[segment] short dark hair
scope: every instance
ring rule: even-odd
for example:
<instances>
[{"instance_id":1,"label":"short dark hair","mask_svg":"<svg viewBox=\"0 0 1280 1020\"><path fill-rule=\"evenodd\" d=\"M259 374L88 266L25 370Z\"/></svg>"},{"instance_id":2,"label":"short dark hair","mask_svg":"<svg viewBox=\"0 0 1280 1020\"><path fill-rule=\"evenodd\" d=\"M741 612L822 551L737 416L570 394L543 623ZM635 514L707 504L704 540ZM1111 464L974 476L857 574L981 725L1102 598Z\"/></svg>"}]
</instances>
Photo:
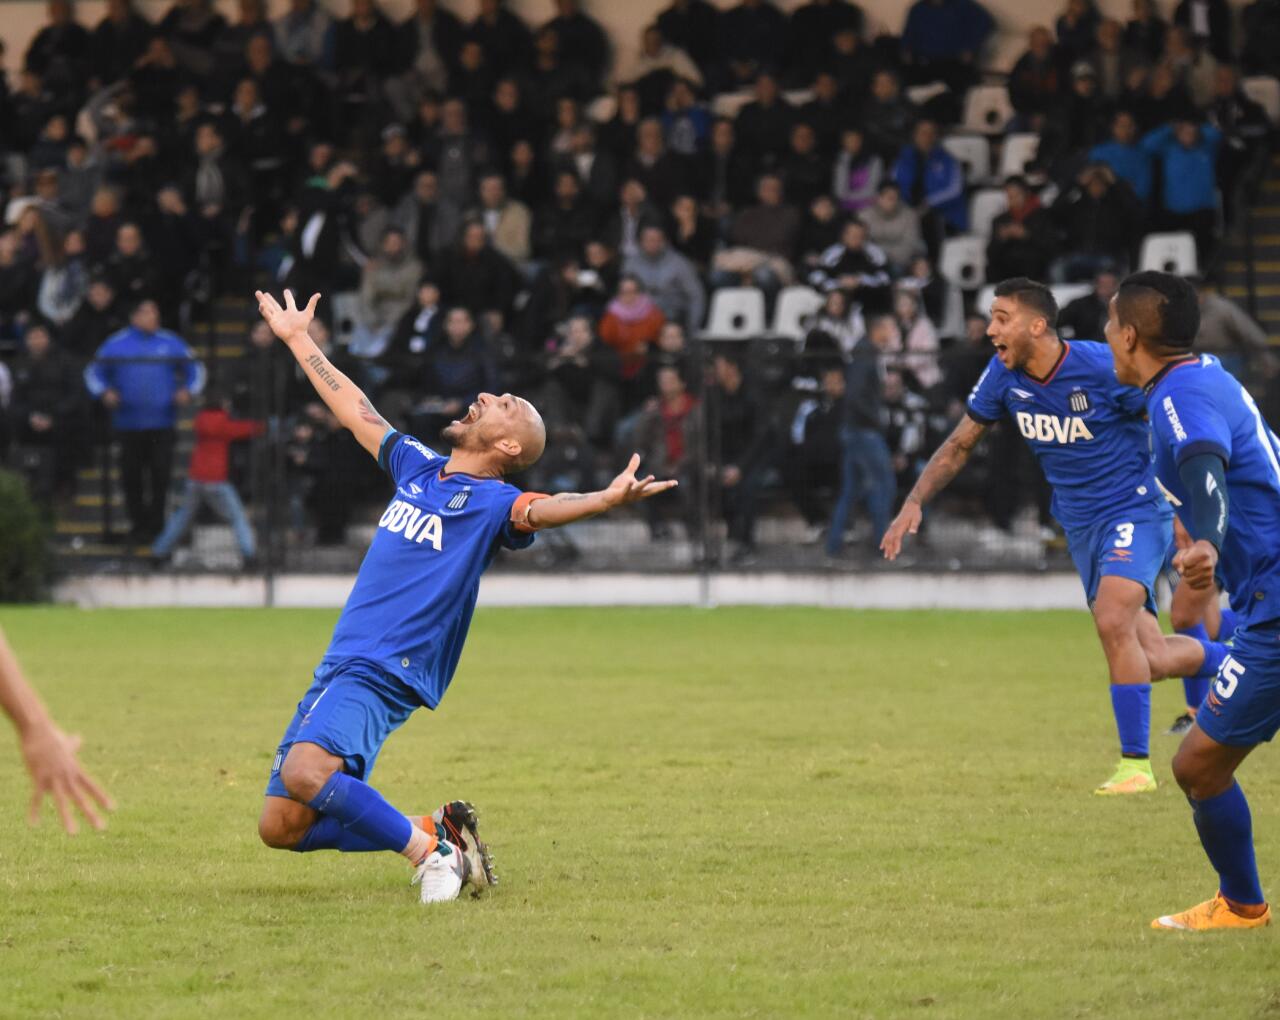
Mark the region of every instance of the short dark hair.
<instances>
[{"instance_id":1,"label":"short dark hair","mask_svg":"<svg viewBox=\"0 0 1280 1020\"><path fill-rule=\"evenodd\" d=\"M994 293L995 297L1011 297L1019 303L1028 307L1044 317L1049 329L1056 329L1057 320L1059 311L1057 302L1050 288L1046 285L1026 277L1017 277L1004 280L997 284Z\"/></svg>"},{"instance_id":2,"label":"short dark hair","mask_svg":"<svg viewBox=\"0 0 1280 1020\"><path fill-rule=\"evenodd\" d=\"M1198 295L1192 283L1174 274L1149 270L1130 274L1121 282L1115 299L1117 316L1121 325L1133 326L1140 340L1149 346L1180 351L1190 350L1200 329L1200 311Z\"/></svg>"}]
</instances>

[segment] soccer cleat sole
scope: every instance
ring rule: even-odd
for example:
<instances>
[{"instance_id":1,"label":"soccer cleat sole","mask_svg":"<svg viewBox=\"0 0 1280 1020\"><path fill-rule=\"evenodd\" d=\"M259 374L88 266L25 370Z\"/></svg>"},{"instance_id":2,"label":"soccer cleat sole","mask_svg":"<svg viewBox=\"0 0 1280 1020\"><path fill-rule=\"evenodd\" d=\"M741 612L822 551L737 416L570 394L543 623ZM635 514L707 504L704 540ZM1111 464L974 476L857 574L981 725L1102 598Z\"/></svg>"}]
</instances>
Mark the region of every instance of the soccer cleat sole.
<instances>
[{"instance_id":1,"label":"soccer cleat sole","mask_svg":"<svg viewBox=\"0 0 1280 1020\"><path fill-rule=\"evenodd\" d=\"M1132 777L1119 783L1107 785L1094 790L1094 795L1106 797L1133 796L1154 792L1158 789L1158 783L1153 779L1138 779L1138 777Z\"/></svg>"},{"instance_id":2,"label":"soccer cleat sole","mask_svg":"<svg viewBox=\"0 0 1280 1020\"><path fill-rule=\"evenodd\" d=\"M473 888L473 895L478 897L485 889L498 885L498 877L494 871L492 855L486 843L480 839L478 832L478 814L472 805L465 801L454 801L444 806L442 823L450 835L452 842L461 847L471 866L467 880Z\"/></svg>"}]
</instances>

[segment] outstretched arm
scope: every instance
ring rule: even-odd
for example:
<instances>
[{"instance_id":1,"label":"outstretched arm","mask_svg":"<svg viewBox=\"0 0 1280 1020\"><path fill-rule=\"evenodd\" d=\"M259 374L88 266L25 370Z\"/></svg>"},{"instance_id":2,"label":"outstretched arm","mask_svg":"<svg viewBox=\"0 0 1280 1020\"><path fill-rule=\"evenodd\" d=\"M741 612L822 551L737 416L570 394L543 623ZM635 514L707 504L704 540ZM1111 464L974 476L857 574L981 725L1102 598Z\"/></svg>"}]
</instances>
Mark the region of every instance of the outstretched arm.
<instances>
[{"instance_id":1,"label":"outstretched arm","mask_svg":"<svg viewBox=\"0 0 1280 1020\"><path fill-rule=\"evenodd\" d=\"M26 680L14 654L0 631L0 708L12 721L19 735L21 752L32 780L33 794L29 811L29 821L34 824L38 819L40 808L46 795L53 797L63 825L69 834L75 834L78 827L72 809L73 803L96 830L106 827L94 804L108 810L115 806L107 793L82 768L74 756L80 744L79 738L68 736L57 727L35 691Z\"/></svg>"},{"instance_id":2,"label":"outstretched arm","mask_svg":"<svg viewBox=\"0 0 1280 1020\"><path fill-rule=\"evenodd\" d=\"M291 291L286 290L284 308L271 295L261 291L255 292L260 312L278 338L284 341L323 401L342 424L372 456L377 457L383 440L390 426L376 411L367 397L346 375L336 369L308 334L308 327L313 318L320 295L314 295L303 309L297 308Z\"/></svg>"},{"instance_id":3,"label":"outstretched arm","mask_svg":"<svg viewBox=\"0 0 1280 1020\"><path fill-rule=\"evenodd\" d=\"M880 546L886 558L892 560L898 556L905 534L917 534L921 522L923 505L948 485L964 465L988 427L966 414L952 432L930 459L914 486L905 499L903 507L886 532Z\"/></svg>"},{"instance_id":4,"label":"outstretched arm","mask_svg":"<svg viewBox=\"0 0 1280 1020\"><path fill-rule=\"evenodd\" d=\"M633 454L626 469L615 478L606 489L588 493L563 493L534 500L528 506L523 519L515 522L534 531L561 526L605 512L616 507L646 499L675 487L678 483L674 480L656 481L652 474L637 480L636 471L640 463L639 454Z\"/></svg>"}]
</instances>

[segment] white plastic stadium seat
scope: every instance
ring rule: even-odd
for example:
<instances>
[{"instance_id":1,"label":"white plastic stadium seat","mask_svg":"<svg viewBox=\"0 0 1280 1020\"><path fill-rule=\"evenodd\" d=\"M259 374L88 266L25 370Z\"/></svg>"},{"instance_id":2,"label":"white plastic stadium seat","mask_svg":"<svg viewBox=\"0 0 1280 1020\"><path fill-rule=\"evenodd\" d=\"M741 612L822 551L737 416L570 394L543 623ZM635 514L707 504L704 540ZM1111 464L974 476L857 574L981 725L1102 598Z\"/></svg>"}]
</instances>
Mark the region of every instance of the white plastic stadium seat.
<instances>
[{"instance_id":1,"label":"white plastic stadium seat","mask_svg":"<svg viewBox=\"0 0 1280 1020\"><path fill-rule=\"evenodd\" d=\"M616 113L617 105L615 97L606 94L598 97L587 106L587 114L590 120L597 124L603 124L613 119Z\"/></svg>"},{"instance_id":2,"label":"white plastic stadium seat","mask_svg":"<svg viewBox=\"0 0 1280 1020\"><path fill-rule=\"evenodd\" d=\"M942 276L950 282L966 290L972 290L978 287L984 282L986 269L985 260L986 239L974 235L963 235L946 239L943 244L940 255L939 266Z\"/></svg>"},{"instance_id":3,"label":"white plastic stadium seat","mask_svg":"<svg viewBox=\"0 0 1280 1020\"><path fill-rule=\"evenodd\" d=\"M995 285L987 285L980 290L974 306L975 311L984 316L989 318L991 307L995 298Z\"/></svg>"},{"instance_id":4,"label":"white plastic stadium seat","mask_svg":"<svg viewBox=\"0 0 1280 1020\"><path fill-rule=\"evenodd\" d=\"M1243 79L1242 87L1245 94L1263 107L1269 119L1273 125L1280 124L1280 80L1270 76L1254 76Z\"/></svg>"},{"instance_id":5,"label":"white plastic stadium seat","mask_svg":"<svg viewBox=\"0 0 1280 1020\"><path fill-rule=\"evenodd\" d=\"M965 333L965 320L963 296L959 288L949 284L946 289L946 296L944 300L944 309L941 321L938 325L938 334L944 338L956 338L963 337Z\"/></svg>"},{"instance_id":6,"label":"white plastic stadium seat","mask_svg":"<svg viewBox=\"0 0 1280 1020\"><path fill-rule=\"evenodd\" d=\"M755 287L727 287L715 291L712 295L708 323L702 334L704 338L715 340L739 340L756 338L766 335L765 304L763 292Z\"/></svg>"},{"instance_id":7,"label":"white plastic stadium seat","mask_svg":"<svg viewBox=\"0 0 1280 1020\"><path fill-rule=\"evenodd\" d=\"M1092 292L1093 288L1091 284L1085 283L1070 283L1066 284L1055 284L1050 287L1051 291L1059 308L1063 308L1071 302L1087 295Z\"/></svg>"},{"instance_id":8,"label":"white plastic stadium seat","mask_svg":"<svg viewBox=\"0 0 1280 1020\"><path fill-rule=\"evenodd\" d=\"M1025 174L1027 165L1035 159L1039 145L1039 136L1034 133L1019 133L1006 136L1001 159L1000 172L1002 180L1012 176L1020 176Z\"/></svg>"},{"instance_id":9,"label":"white plastic stadium seat","mask_svg":"<svg viewBox=\"0 0 1280 1020\"><path fill-rule=\"evenodd\" d=\"M734 118L742 107L754 99L754 92L747 90L743 90L730 93L719 93L712 101L712 113L717 117Z\"/></svg>"},{"instance_id":10,"label":"white plastic stadium seat","mask_svg":"<svg viewBox=\"0 0 1280 1020\"><path fill-rule=\"evenodd\" d=\"M772 332L777 337L798 341L805 335L803 320L821 308L824 303L823 295L811 287L801 285L787 287L780 291L776 304Z\"/></svg>"},{"instance_id":11,"label":"white plastic stadium seat","mask_svg":"<svg viewBox=\"0 0 1280 1020\"><path fill-rule=\"evenodd\" d=\"M909 101L916 106L922 106L932 99L947 92L949 87L943 82L939 81L935 81L924 84L905 87L904 92Z\"/></svg>"},{"instance_id":12,"label":"white plastic stadium seat","mask_svg":"<svg viewBox=\"0 0 1280 1020\"><path fill-rule=\"evenodd\" d=\"M356 331L359 319L359 295L353 291L336 292L332 297L331 302L333 325L332 331L335 344L345 349L349 346Z\"/></svg>"},{"instance_id":13,"label":"white plastic stadium seat","mask_svg":"<svg viewBox=\"0 0 1280 1020\"><path fill-rule=\"evenodd\" d=\"M1139 268L1143 270L1155 270L1186 276L1195 274L1198 270L1197 254L1193 235L1189 232L1149 233L1143 240L1139 260Z\"/></svg>"},{"instance_id":14,"label":"white plastic stadium seat","mask_svg":"<svg viewBox=\"0 0 1280 1020\"><path fill-rule=\"evenodd\" d=\"M989 143L985 137L974 135L948 135L941 140L942 147L956 159L963 167L966 183L973 185L985 183L990 177L991 165Z\"/></svg>"},{"instance_id":15,"label":"white plastic stadium seat","mask_svg":"<svg viewBox=\"0 0 1280 1020\"><path fill-rule=\"evenodd\" d=\"M985 239L990 239L994 219L1008 210L1008 200L1003 188L990 188L975 191L970 199L969 214L970 232Z\"/></svg>"},{"instance_id":16,"label":"white plastic stadium seat","mask_svg":"<svg viewBox=\"0 0 1280 1020\"><path fill-rule=\"evenodd\" d=\"M962 125L965 130L988 135L1001 134L1014 114L1014 110L1010 101L1007 88L999 85L980 85L970 89L966 95L964 115Z\"/></svg>"}]
</instances>

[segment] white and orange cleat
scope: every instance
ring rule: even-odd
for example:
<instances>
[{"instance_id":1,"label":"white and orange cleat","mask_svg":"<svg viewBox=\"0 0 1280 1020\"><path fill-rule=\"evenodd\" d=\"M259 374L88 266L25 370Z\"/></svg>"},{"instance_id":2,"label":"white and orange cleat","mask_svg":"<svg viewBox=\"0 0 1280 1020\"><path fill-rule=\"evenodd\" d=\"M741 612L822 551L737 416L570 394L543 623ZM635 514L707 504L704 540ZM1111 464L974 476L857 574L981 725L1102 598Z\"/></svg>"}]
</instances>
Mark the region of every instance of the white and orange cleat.
<instances>
[{"instance_id":1,"label":"white and orange cleat","mask_svg":"<svg viewBox=\"0 0 1280 1020\"><path fill-rule=\"evenodd\" d=\"M1265 905L1262 913L1255 917L1247 917L1232 910L1228 902L1219 892L1214 898L1176 914L1161 916L1151 922L1151 928L1159 930L1186 931L1204 931L1226 929L1258 928L1268 926L1271 922L1271 913L1269 905Z\"/></svg>"}]
</instances>

